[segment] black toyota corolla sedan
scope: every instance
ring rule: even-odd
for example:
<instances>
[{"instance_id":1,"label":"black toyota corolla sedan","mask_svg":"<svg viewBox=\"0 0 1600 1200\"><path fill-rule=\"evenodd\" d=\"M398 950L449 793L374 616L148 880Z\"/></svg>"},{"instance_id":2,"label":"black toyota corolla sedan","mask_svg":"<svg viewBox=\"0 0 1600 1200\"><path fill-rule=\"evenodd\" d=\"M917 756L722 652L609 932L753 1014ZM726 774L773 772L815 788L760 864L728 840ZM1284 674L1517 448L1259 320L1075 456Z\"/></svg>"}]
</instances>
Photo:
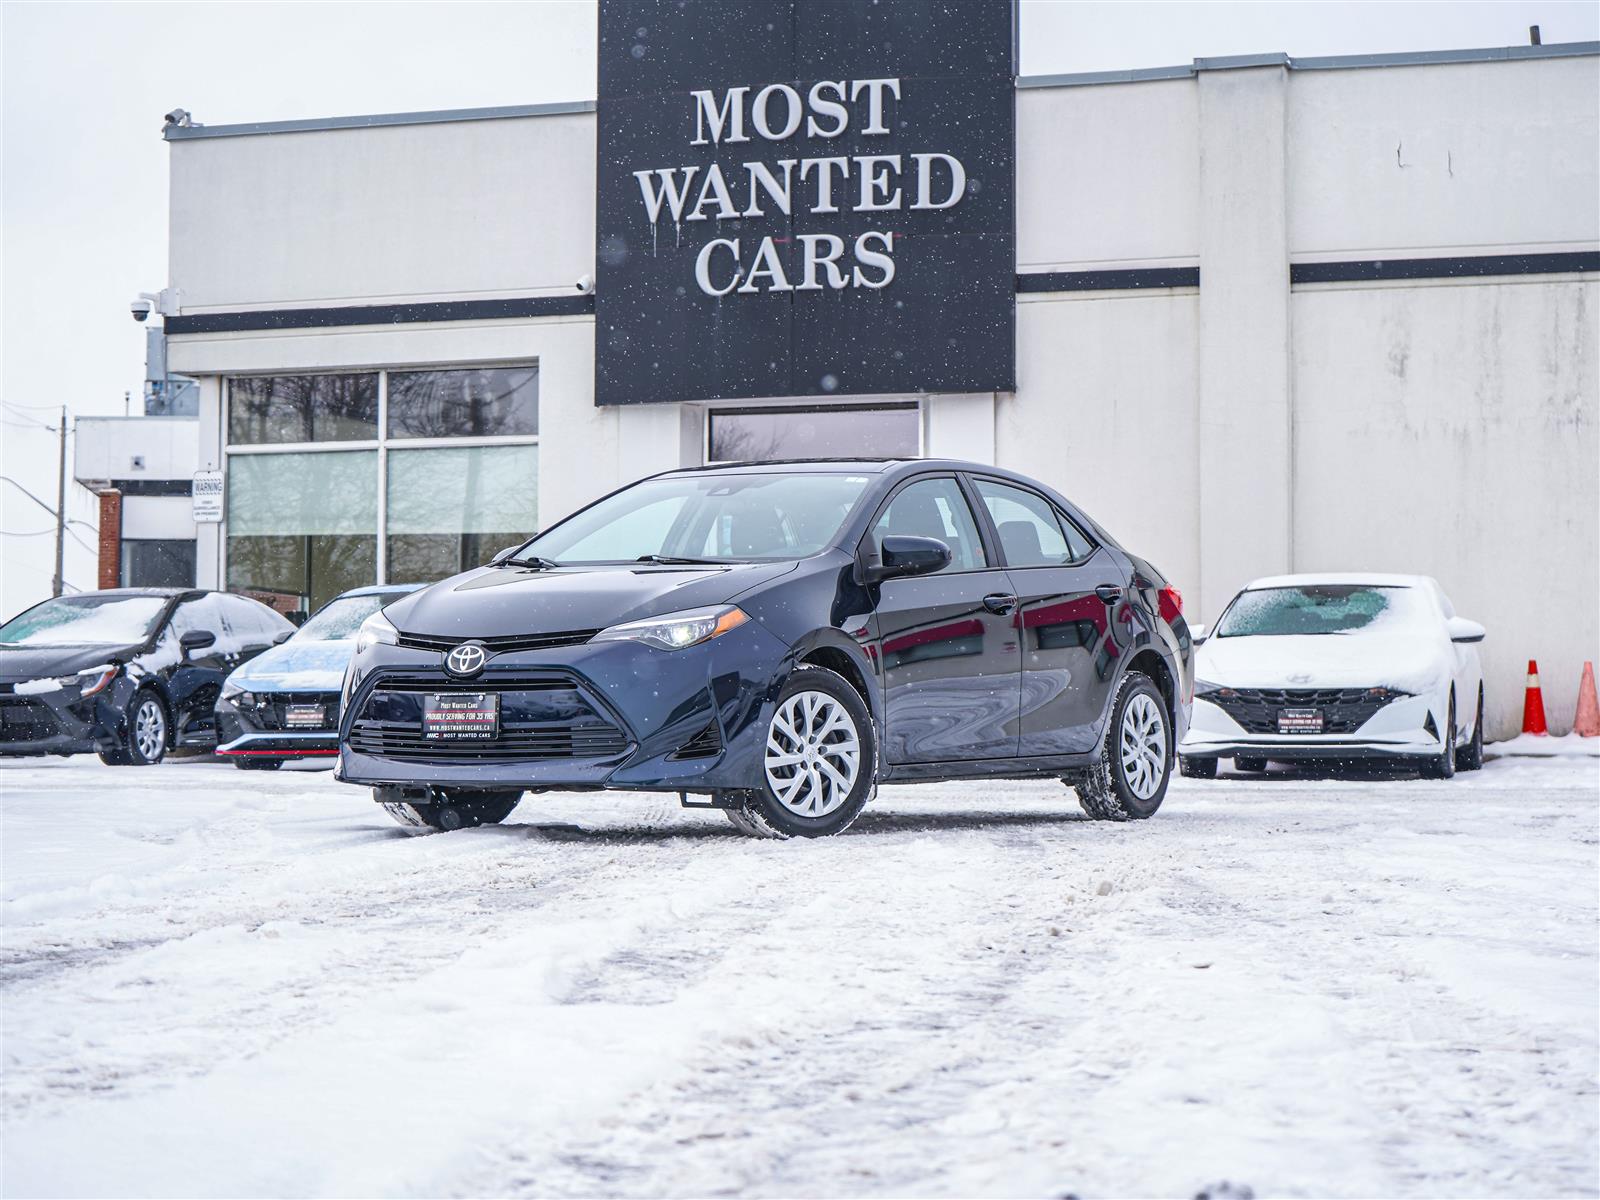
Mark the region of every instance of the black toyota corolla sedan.
<instances>
[{"instance_id":1,"label":"black toyota corolla sedan","mask_svg":"<svg viewBox=\"0 0 1600 1200\"><path fill-rule=\"evenodd\" d=\"M365 622L345 681L339 778L367 786L400 822L445 829L505 819L525 791L615 789L679 792L684 803L721 809L745 833L780 837L837 834L856 818L880 782L1056 775L1075 788L1086 812L1099 819L1147 818L1159 808L1192 701L1191 644L1177 589L1051 488L1007 471L954 460L758 463L669 472L618 490L481 567L402 598Z\"/></svg>"},{"instance_id":2,"label":"black toyota corolla sedan","mask_svg":"<svg viewBox=\"0 0 1600 1200\"><path fill-rule=\"evenodd\" d=\"M213 706L225 676L235 667L292 635L295 626L268 607L244 596L179 588L129 588L82 593L46 600L0 626L0 756L96 753L109 765L150 765L175 746L208 748L217 744Z\"/></svg>"}]
</instances>

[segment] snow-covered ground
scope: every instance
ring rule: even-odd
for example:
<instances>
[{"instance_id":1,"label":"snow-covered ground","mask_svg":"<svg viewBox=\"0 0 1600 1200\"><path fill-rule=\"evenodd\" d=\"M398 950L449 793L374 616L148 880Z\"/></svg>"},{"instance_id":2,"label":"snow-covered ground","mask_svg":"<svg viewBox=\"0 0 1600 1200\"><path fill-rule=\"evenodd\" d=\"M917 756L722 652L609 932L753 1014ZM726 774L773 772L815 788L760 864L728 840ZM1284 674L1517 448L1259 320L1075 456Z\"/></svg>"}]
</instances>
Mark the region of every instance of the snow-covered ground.
<instances>
[{"instance_id":1,"label":"snow-covered ground","mask_svg":"<svg viewBox=\"0 0 1600 1200\"><path fill-rule=\"evenodd\" d=\"M247 775L208 761L111 770L89 759L0 764L4 883L4 1192L8 1195L1187 1195L1224 1178L1272 1196L1566 1196L1600 1191L1597 1157L1597 841L1600 765L1589 759L1501 759L1448 783L1407 778L1179 780L1157 818L1129 826L1084 822L1069 791L1048 782L888 788L847 837L805 844L745 840L719 816L641 795L529 797L504 827L408 837L359 791L311 770Z\"/></svg>"}]
</instances>

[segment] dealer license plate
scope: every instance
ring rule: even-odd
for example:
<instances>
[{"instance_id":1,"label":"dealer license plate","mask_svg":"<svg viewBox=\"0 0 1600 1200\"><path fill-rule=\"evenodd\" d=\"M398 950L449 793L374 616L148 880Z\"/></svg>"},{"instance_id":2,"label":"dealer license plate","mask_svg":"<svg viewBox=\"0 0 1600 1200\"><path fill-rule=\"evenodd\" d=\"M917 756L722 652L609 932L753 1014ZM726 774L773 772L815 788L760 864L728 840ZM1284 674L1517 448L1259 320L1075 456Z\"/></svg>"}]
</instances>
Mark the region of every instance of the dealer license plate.
<instances>
[{"instance_id":1,"label":"dealer license plate","mask_svg":"<svg viewBox=\"0 0 1600 1200\"><path fill-rule=\"evenodd\" d=\"M431 740L492 740L498 736L499 714L499 695L494 693L484 694L429 694L424 697L422 728L424 738Z\"/></svg>"},{"instance_id":2,"label":"dealer license plate","mask_svg":"<svg viewBox=\"0 0 1600 1200\"><path fill-rule=\"evenodd\" d=\"M1314 708L1281 708L1278 715L1278 730L1279 734L1319 733L1323 731L1324 721L1322 709Z\"/></svg>"},{"instance_id":3,"label":"dealer license plate","mask_svg":"<svg viewBox=\"0 0 1600 1200\"><path fill-rule=\"evenodd\" d=\"M326 723L326 706L319 704L291 704L286 707L284 714L284 723L287 728L322 728Z\"/></svg>"}]
</instances>

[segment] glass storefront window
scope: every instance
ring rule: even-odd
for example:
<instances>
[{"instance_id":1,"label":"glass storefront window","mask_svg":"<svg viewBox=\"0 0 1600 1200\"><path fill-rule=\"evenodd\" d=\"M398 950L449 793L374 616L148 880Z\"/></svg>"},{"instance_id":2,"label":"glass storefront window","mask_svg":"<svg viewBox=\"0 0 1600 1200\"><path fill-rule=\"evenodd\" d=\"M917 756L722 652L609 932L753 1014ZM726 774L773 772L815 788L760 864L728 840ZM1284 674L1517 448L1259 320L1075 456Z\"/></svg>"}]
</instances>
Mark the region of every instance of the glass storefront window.
<instances>
[{"instance_id":1,"label":"glass storefront window","mask_svg":"<svg viewBox=\"0 0 1600 1200\"><path fill-rule=\"evenodd\" d=\"M920 452L920 414L916 403L879 406L790 406L714 411L709 414L708 462L865 457L916 457Z\"/></svg>"},{"instance_id":2,"label":"glass storefront window","mask_svg":"<svg viewBox=\"0 0 1600 1200\"><path fill-rule=\"evenodd\" d=\"M377 454L376 450L235 455L230 457L227 496L227 585L230 590L248 591L259 596L295 598L295 607L311 611L343 591L376 583L377 509Z\"/></svg>"},{"instance_id":3,"label":"glass storefront window","mask_svg":"<svg viewBox=\"0 0 1600 1200\"><path fill-rule=\"evenodd\" d=\"M524 541L537 530L538 447L533 444L450 448L389 450L387 468L387 578L397 582L430 582L483 564L500 548Z\"/></svg>"},{"instance_id":4,"label":"glass storefront window","mask_svg":"<svg viewBox=\"0 0 1600 1200\"><path fill-rule=\"evenodd\" d=\"M378 409L378 374L372 373L233 378L229 383L228 439L231 444L271 444L369 440L377 437Z\"/></svg>"},{"instance_id":5,"label":"glass storefront window","mask_svg":"<svg viewBox=\"0 0 1600 1200\"><path fill-rule=\"evenodd\" d=\"M124 587L194 587L196 574L196 542L192 539L124 539L121 544L120 567L120 584Z\"/></svg>"},{"instance_id":6,"label":"glass storefront window","mask_svg":"<svg viewBox=\"0 0 1600 1200\"><path fill-rule=\"evenodd\" d=\"M390 438L430 438L534 435L538 433L538 366L523 366L388 373L387 433Z\"/></svg>"}]
</instances>

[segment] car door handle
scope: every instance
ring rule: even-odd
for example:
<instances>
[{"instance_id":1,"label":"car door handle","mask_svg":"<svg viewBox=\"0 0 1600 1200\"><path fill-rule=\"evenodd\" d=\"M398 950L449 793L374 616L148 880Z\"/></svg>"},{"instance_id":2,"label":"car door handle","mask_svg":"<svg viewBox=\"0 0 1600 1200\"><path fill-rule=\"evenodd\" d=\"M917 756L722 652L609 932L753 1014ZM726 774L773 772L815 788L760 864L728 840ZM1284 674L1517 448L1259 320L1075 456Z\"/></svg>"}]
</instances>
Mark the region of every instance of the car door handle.
<instances>
[{"instance_id":1,"label":"car door handle","mask_svg":"<svg viewBox=\"0 0 1600 1200\"><path fill-rule=\"evenodd\" d=\"M992 613L1003 615L1010 612L1017 606L1018 598L1014 595L1002 593L991 593L983 598L982 602L985 608Z\"/></svg>"},{"instance_id":2,"label":"car door handle","mask_svg":"<svg viewBox=\"0 0 1600 1200\"><path fill-rule=\"evenodd\" d=\"M1112 604L1120 600L1123 594L1123 589L1119 586L1112 584L1101 584L1094 589L1097 597L1107 604Z\"/></svg>"}]
</instances>

